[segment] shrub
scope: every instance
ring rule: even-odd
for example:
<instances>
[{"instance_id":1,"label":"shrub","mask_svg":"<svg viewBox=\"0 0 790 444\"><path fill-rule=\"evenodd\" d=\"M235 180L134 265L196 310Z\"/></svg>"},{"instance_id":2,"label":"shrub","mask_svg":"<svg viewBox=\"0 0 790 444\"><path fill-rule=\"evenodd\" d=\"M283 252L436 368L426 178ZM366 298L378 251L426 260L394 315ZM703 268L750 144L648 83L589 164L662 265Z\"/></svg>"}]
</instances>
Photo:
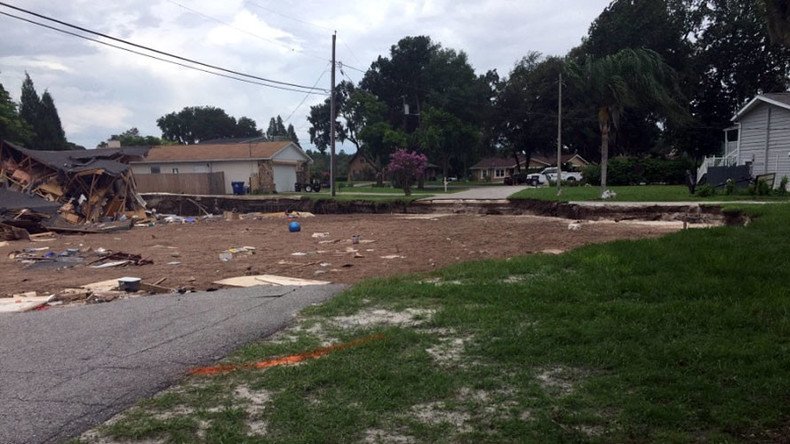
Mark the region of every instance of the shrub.
<instances>
[{"instance_id":1,"label":"shrub","mask_svg":"<svg viewBox=\"0 0 790 444\"><path fill-rule=\"evenodd\" d=\"M696 194L700 197L708 197L713 196L716 194L716 190L713 186L709 184L705 184L698 188Z\"/></svg>"},{"instance_id":2,"label":"shrub","mask_svg":"<svg viewBox=\"0 0 790 444\"><path fill-rule=\"evenodd\" d=\"M661 183L666 184L686 184L686 170L697 171L692 159L686 158L670 159L626 157L622 156L610 159L608 166L608 172L607 185L636 185L644 183L651 184ZM600 165L590 165L583 170L584 178L591 184L600 184Z\"/></svg>"},{"instance_id":3,"label":"shrub","mask_svg":"<svg viewBox=\"0 0 790 444\"><path fill-rule=\"evenodd\" d=\"M783 176L780 182L779 188L777 190L777 194L781 196L786 196L788 191L787 189L788 183L788 178L787 176Z\"/></svg>"},{"instance_id":4,"label":"shrub","mask_svg":"<svg viewBox=\"0 0 790 444\"><path fill-rule=\"evenodd\" d=\"M735 182L730 178L726 180L725 187L725 194L729 196L730 195L734 194L735 188Z\"/></svg>"}]
</instances>

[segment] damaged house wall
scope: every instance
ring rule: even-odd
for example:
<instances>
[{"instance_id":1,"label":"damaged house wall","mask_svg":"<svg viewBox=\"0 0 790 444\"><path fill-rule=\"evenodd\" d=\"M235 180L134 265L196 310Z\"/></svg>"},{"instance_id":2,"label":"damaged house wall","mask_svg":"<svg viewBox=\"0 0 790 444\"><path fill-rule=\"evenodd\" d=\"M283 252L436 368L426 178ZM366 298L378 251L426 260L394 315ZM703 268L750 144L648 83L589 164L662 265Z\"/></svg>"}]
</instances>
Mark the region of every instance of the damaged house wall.
<instances>
[{"instance_id":1,"label":"damaged house wall","mask_svg":"<svg viewBox=\"0 0 790 444\"><path fill-rule=\"evenodd\" d=\"M142 147L65 151L41 151L28 149L0 140L0 188L3 192L0 196L0 223L16 226L24 225L28 229L36 230L36 223L40 224L39 230L60 228L65 230L74 225L113 221L125 216L145 218L145 203L137 193L134 178L128 164L130 160L144 158L148 148Z\"/></svg>"}]
</instances>

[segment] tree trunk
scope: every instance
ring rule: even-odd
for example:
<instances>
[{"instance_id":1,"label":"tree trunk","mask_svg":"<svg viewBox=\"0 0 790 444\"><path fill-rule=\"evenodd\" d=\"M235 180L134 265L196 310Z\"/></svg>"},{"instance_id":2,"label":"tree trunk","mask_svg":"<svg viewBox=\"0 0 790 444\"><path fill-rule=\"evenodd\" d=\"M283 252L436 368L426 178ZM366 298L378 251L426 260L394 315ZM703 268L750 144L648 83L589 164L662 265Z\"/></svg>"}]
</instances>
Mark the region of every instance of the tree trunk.
<instances>
[{"instance_id":1,"label":"tree trunk","mask_svg":"<svg viewBox=\"0 0 790 444\"><path fill-rule=\"evenodd\" d=\"M516 172L519 173L521 172L520 159L519 161L518 151L515 149L513 149L513 153L515 161L516 168Z\"/></svg>"},{"instance_id":2,"label":"tree trunk","mask_svg":"<svg viewBox=\"0 0 790 444\"><path fill-rule=\"evenodd\" d=\"M601 189L602 193L606 190L607 186L607 178L608 156L608 149L609 141L610 127L608 123L602 123L601 126Z\"/></svg>"}]
</instances>

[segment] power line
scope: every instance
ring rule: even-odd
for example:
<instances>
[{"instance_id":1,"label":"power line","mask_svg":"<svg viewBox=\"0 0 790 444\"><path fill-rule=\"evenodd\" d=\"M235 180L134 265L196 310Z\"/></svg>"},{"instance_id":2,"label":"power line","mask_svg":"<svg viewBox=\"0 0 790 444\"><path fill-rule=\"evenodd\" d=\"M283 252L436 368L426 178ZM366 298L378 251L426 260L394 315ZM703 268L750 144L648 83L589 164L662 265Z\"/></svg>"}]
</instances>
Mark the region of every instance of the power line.
<instances>
[{"instance_id":1,"label":"power line","mask_svg":"<svg viewBox=\"0 0 790 444\"><path fill-rule=\"evenodd\" d=\"M189 65L184 64L176 61L166 59L109 43L105 42L45 24L4 12L0 11L0 15L2 15L24 21L42 27L80 38L93 42L117 49L167 63L198 71L251 84L260 85L280 90L304 93L306 91L297 89L284 87L228 75ZM314 92L310 91L306 94L323 95L319 92Z\"/></svg>"},{"instance_id":2,"label":"power line","mask_svg":"<svg viewBox=\"0 0 790 444\"><path fill-rule=\"evenodd\" d=\"M290 120L293 116L304 103L309 96L311 94L306 94L302 100L297 106L288 116L285 120L286 122L290 122ZM314 85L315 86L320 82L324 75L328 72L329 66L331 62L330 63L324 70L321 74L316 81Z\"/></svg>"},{"instance_id":3,"label":"power line","mask_svg":"<svg viewBox=\"0 0 790 444\"><path fill-rule=\"evenodd\" d=\"M182 4L174 0L167 0L167 1L180 7L194 14L204 18L221 24L264 41L267 41L273 43L286 49L293 53L315 58L324 61L328 61L325 58L312 54L300 51L293 47L276 40L268 38L241 28L235 26L227 22L196 10Z\"/></svg>"},{"instance_id":4,"label":"power line","mask_svg":"<svg viewBox=\"0 0 790 444\"><path fill-rule=\"evenodd\" d=\"M162 51L105 34L94 31L56 19L2 2L0 2L0 6L4 6L24 13L84 32L102 37L131 46L191 63L224 72L265 82L309 90L314 90L329 93L325 88L313 88L303 85L287 82L279 81L224 68ZM5 15L20 19L19 17L7 14ZM29 21L31 23L38 24L40 23Z\"/></svg>"},{"instance_id":5,"label":"power line","mask_svg":"<svg viewBox=\"0 0 790 444\"><path fill-rule=\"evenodd\" d=\"M256 7L266 11L284 18L292 20L300 23L308 25L327 31L332 32L333 30L331 28L308 21L294 17L289 15L278 12L270 8L266 7L255 1L250 0L246 0L246 3L250 4Z\"/></svg>"}]
</instances>

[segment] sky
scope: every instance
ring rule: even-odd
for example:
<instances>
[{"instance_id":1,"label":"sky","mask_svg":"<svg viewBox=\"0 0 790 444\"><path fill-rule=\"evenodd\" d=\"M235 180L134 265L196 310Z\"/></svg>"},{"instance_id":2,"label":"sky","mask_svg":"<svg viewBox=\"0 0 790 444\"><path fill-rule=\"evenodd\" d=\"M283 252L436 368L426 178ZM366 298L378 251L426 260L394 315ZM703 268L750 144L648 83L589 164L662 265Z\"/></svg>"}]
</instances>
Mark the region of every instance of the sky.
<instances>
[{"instance_id":1,"label":"sky","mask_svg":"<svg viewBox=\"0 0 790 444\"><path fill-rule=\"evenodd\" d=\"M390 47L405 36L428 35L444 47L466 52L474 69L481 75L491 68L506 76L518 60L532 50L548 55L562 55L579 44L593 21L608 4L610 0L378 0L374 1L266 0L73 0L62 2L46 0L0 0L5 3L142 45L241 72L295 84L330 88L331 33L337 31L337 59L344 66L336 80L360 81L364 72L379 55L388 56ZM216 106L235 117L250 116L265 132L270 118L279 115L294 125L303 148L310 148L307 117L310 106L322 102L326 96L279 90L210 75L122 51L0 15L0 27L3 35L0 50L0 81L17 102L25 71L29 73L39 94L47 90L53 96L68 140L91 149L111 136L136 126L143 135L162 135L155 121L162 116L189 106ZM1 6L0 11L63 27Z\"/></svg>"}]
</instances>

